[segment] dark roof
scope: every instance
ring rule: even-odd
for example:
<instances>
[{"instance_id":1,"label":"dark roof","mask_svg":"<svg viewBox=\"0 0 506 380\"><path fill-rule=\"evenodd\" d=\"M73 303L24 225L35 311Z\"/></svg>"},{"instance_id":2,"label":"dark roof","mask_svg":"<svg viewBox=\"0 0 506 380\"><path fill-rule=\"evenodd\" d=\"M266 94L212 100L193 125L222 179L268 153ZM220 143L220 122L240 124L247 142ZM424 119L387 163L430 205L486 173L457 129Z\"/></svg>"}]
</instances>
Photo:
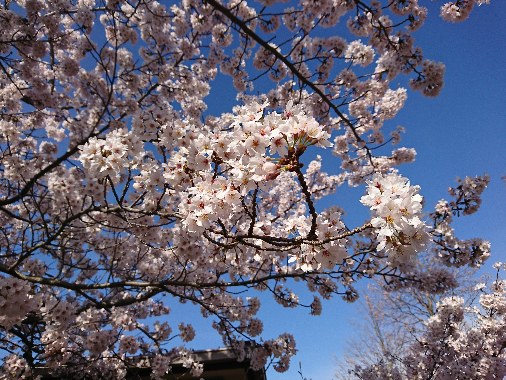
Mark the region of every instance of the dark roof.
<instances>
[{"instance_id":1,"label":"dark roof","mask_svg":"<svg viewBox=\"0 0 506 380\"><path fill-rule=\"evenodd\" d=\"M171 373L166 374L165 379L170 380L195 380L199 379L212 380L266 380L266 375L265 370L255 371L250 368L250 363L248 359L239 362L233 350L224 348L219 349L196 351L192 351L192 356L199 362L203 364L204 371L202 375L198 377L191 376L188 369L184 368L181 361L176 361L171 364ZM126 380L150 380L151 368L145 364L150 362L144 358L137 358L138 365L133 364L127 371ZM48 374L46 368L40 368L38 373L42 375L42 380L66 380L65 378L52 376Z\"/></svg>"}]
</instances>

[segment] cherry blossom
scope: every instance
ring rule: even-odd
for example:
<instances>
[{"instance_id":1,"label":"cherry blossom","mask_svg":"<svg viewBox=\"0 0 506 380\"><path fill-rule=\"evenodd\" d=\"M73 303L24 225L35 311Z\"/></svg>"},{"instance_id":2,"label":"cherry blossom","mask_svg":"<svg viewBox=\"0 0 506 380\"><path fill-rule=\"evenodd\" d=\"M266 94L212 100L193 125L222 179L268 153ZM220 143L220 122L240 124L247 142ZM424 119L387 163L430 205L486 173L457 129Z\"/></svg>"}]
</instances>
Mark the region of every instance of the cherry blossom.
<instances>
[{"instance_id":1,"label":"cherry blossom","mask_svg":"<svg viewBox=\"0 0 506 380\"><path fill-rule=\"evenodd\" d=\"M279 371L287 371L297 346L288 332L276 337L263 336L266 320L259 320L260 292L271 295L282 307L305 307L311 315L320 315L325 301L338 296L351 303L359 297L357 280L378 276L399 285L420 282L413 269L421 251L430 252L449 266L480 265L489 257L489 243L480 239L458 240L451 225L453 213L470 214L478 209L487 178L464 179L450 193L456 200L439 204L432 215L424 212L419 188L403 177L397 167L416 159L415 148L398 146L403 130L390 124L405 104L409 91L398 85L406 77L411 89L435 97L443 88L445 65L427 58L411 36L432 15L416 1L306 1L278 4L273 1L184 0L166 3L153 0L123 1L87 0L67 1L22 0L5 2L0 8L0 284L0 349L5 353L0 378L30 378L40 366L53 376L123 378L140 357L150 366L153 378L162 378L176 360L197 377L204 370L187 346L200 332L186 320L168 323L171 302L191 304L241 360L247 358L255 370L269 364ZM455 1L442 7L443 19L461 22L475 6L489 1ZM338 187L350 185L367 189L357 204L339 205ZM372 212L371 218L355 225L345 223L345 211L360 207L360 202ZM308 288L310 296L293 289L294 280ZM233 105L225 110L215 104L226 97ZM324 208L322 198L332 199L332 206Z\"/></svg>"},{"instance_id":2,"label":"cherry blossom","mask_svg":"<svg viewBox=\"0 0 506 380\"><path fill-rule=\"evenodd\" d=\"M394 366L380 362L367 367L357 366L352 371L354 378L371 380L376 379L425 379L429 377L435 379L502 379L506 374L505 333L505 284L500 275L504 268L504 264L496 263L497 277L489 286L482 284L476 285L475 291L479 292L479 296L474 298L476 302L470 305L460 296L448 296L441 299L435 307L435 313L423 321L421 332L402 356L396 357Z\"/></svg>"}]
</instances>

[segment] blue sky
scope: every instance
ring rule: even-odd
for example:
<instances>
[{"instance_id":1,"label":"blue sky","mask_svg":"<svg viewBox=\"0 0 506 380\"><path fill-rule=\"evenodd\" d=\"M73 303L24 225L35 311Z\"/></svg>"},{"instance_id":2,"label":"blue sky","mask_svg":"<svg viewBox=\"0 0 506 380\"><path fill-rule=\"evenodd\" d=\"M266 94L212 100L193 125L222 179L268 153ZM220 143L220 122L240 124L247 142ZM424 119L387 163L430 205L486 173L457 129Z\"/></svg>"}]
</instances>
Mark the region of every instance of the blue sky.
<instances>
[{"instance_id":1,"label":"blue sky","mask_svg":"<svg viewBox=\"0 0 506 380\"><path fill-rule=\"evenodd\" d=\"M415 34L417 45L422 47L426 57L446 64L445 87L438 98L427 98L410 91L406 106L392 123L406 127L401 146L415 147L418 153L416 163L400 167L400 172L410 178L412 183L420 185L425 198L428 212L438 200L447 196L447 187L455 185L455 177L473 176L488 173L491 177L491 183L485 193L481 210L476 214L459 220L454 224L459 238L482 237L492 242L492 257L482 271L487 272L494 261L506 261L506 182L500 178L506 175L506 40L506 0L492 0L492 5L477 7L467 22L456 24L445 23L438 16L439 1L426 2L430 12L429 18L423 28ZM324 303L322 317L313 317L305 310L284 309L268 298L264 300L260 315L265 321L265 338L273 337L285 331L295 334L299 352L293 360L291 370L281 375L270 369L268 373L268 380L300 379L298 362L302 362L303 376L317 380L331 379L336 369L336 358L343 354L348 340L356 333L353 321L361 319L362 309L356 304L348 304L338 299ZM362 190L340 190L339 198L347 209L359 210L355 218L367 218L367 210L358 202ZM198 339L191 345L196 348L209 348L221 346L215 333L198 321ZM188 322L195 317L195 309L190 306L176 306L173 317L175 322L184 314ZM210 99L210 112L216 101L223 108L225 103L234 104L234 95ZM333 164L331 157L325 166L330 172ZM213 83L219 89L221 84Z\"/></svg>"}]
</instances>

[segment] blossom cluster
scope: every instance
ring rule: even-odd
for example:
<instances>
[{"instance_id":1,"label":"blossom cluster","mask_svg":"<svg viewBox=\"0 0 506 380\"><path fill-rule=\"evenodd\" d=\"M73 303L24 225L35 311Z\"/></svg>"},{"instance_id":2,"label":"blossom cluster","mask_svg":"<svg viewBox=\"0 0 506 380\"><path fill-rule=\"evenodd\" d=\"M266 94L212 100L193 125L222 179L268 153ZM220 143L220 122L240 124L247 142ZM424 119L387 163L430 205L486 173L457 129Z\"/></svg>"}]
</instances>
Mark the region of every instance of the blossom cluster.
<instances>
[{"instance_id":1,"label":"blossom cluster","mask_svg":"<svg viewBox=\"0 0 506 380\"><path fill-rule=\"evenodd\" d=\"M437 362L437 367L435 379L470 379L503 378L506 374L506 356L504 350L506 340L505 329L506 325L505 288L504 280L498 279L491 285L490 290L482 290L483 294L479 298L479 307L467 308L461 297L450 297L442 300L437 307L437 313L426 321L427 330L425 334L415 346L405 360L408 377L415 379L423 379Z\"/></svg>"},{"instance_id":2,"label":"blossom cluster","mask_svg":"<svg viewBox=\"0 0 506 380\"><path fill-rule=\"evenodd\" d=\"M119 175L123 172L126 167L135 167L135 162L139 157L141 153L141 146L137 137L125 130L117 129L109 133L105 139L100 139L93 137L88 140L85 145L80 146L80 154L79 159L87 170L88 174L91 178L99 179L108 176L119 179Z\"/></svg>"},{"instance_id":3,"label":"blossom cluster","mask_svg":"<svg viewBox=\"0 0 506 380\"><path fill-rule=\"evenodd\" d=\"M474 213L479 209L481 202L481 195L487 186L490 180L488 176L478 176L476 177L467 177L462 180L458 179L458 186L454 188L450 187L448 191L450 195L454 198L452 201L440 200L435 207L435 212L431 215L434 222L434 229L431 234L435 237L436 244L435 250L441 260L449 265L459 266L468 265L475 267L481 266L490 256L490 243L480 238L474 238L463 240L457 238L451 225L454 215L469 215Z\"/></svg>"},{"instance_id":4,"label":"blossom cluster","mask_svg":"<svg viewBox=\"0 0 506 380\"><path fill-rule=\"evenodd\" d=\"M360 199L362 203L370 207L374 214L370 224L377 230L378 238L378 250L384 250L388 255L391 265L407 264L417 252L422 251L429 241L428 226L422 221L422 196L418 194L419 186L411 186L408 180L397 173L393 172L385 175L375 175L372 180L368 181L367 194Z\"/></svg>"},{"instance_id":5,"label":"blossom cluster","mask_svg":"<svg viewBox=\"0 0 506 380\"><path fill-rule=\"evenodd\" d=\"M317 220L316 236L318 237L318 244L310 242L301 245L301 250L291 257L289 261L295 263L296 268L300 269L305 272L316 270L325 269L330 270L337 265L340 265L349 254L346 246L349 240L345 239L337 239L337 237L345 231L345 226L342 220L340 212L333 212L326 216L320 215ZM298 226L299 233L307 233L310 227L307 222Z\"/></svg>"},{"instance_id":6,"label":"blossom cluster","mask_svg":"<svg viewBox=\"0 0 506 380\"><path fill-rule=\"evenodd\" d=\"M28 282L10 277L12 278L1 278L0 295L0 308L2 311L0 315L0 324L4 329L9 330L27 317L29 313L32 313L38 310L40 306L40 298L32 289L32 288Z\"/></svg>"},{"instance_id":7,"label":"blossom cluster","mask_svg":"<svg viewBox=\"0 0 506 380\"><path fill-rule=\"evenodd\" d=\"M469 16L474 6L477 5L489 4L491 0L466 0L464 1L460 0L448 2L441 6L440 14L443 19L450 22L460 22L466 20Z\"/></svg>"},{"instance_id":8,"label":"blossom cluster","mask_svg":"<svg viewBox=\"0 0 506 380\"><path fill-rule=\"evenodd\" d=\"M465 298L459 295L446 295L432 305L414 304L413 314L404 314L406 320L402 321L406 333L415 338L394 357L383 356L384 360L378 360L370 365L358 365L352 370L353 378L371 380L396 379L423 379L430 378L438 380L451 379L465 380L470 379L482 380L491 379L502 379L506 374L506 337L505 333L506 321L506 284L501 275L504 271L505 265L497 262L494 266L498 272L496 278L491 284L479 283L473 289L465 291ZM415 314L417 318L422 318L417 329L413 329L408 322ZM427 316L420 315L420 310L429 307ZM420 294L413 293L420 301ZM383 355L389 355L393 352L383 352ZM396 334L404 332L396 330Z\"/></svg>"},{"instance_id":9,"label":"blossom cluster","mask_svg":"<svg viewBox=\"0 0 506 380\"><path fill-rule=\"evenodd\" d=\"M236 107L232 123L225 128L230 132L213 133L206 136L200 134L167 163L164 178L176 188L185 188L181 196L186 200L182 202L178 210L182 217L184 226L189 232L199 234L219 219L224 220L243 211L240 200L255 188L266 189L270 180L275 180L281 172L294 172L300 169L299 158L309 146L314 145L324 147L332 145L329 141L330 134L312 116L308 115L303 106L289 102L282 113L266 112L268 102L260 103L253 101L241 107Z\"/></svg>"}]
</instances>

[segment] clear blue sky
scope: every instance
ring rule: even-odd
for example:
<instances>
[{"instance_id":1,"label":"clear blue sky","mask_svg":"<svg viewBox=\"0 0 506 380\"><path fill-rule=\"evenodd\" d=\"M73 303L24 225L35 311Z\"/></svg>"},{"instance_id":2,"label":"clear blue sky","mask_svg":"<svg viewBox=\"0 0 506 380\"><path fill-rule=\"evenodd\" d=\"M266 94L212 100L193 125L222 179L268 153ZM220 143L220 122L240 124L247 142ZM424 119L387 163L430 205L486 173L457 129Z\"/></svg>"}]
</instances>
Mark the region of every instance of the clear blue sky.
<instances>
[{"instance_id":1,"label":"clear blue sky","mask_svg":"<svg viewBox=\"0 0 506 380\"><path fill-rule=\"evenodd\" d=\"M497 261L506 261L506 181L500 179L506 175L506 22L506 0L492 0L492 5L477 7L466 22L458 24L447 24L438 17L438 8L443 2L425 1L430 10L429 20L416 35L417 44L423 48L426 57L446 63L446 77L444 89L439 97L429 99L410 91L407 105L393 123L405 126L407 130L403 137L402 146L415 147L418 153L417 162L400 168L401 173L409 177L413 183L421 186L428 210L438 200L447 196L447 187L455 184L455 177L472 176L487 173L491 176L491 183L485 194L482 207L478 214L463 218L456 223L457 236L461 238L482 237L491 241L493 253L488 266ZM298 361L302 362L304 376L316 380L330 380L336 369L335 358L341 355L346 348L346 341L356 333L352 321L362 318L359 305L350 305L338 299L325 303L322 316L313 318L304 310L284 309L268 299L263 301L263 307L260 315L265 319L265 337L269 338L285 331L294 333L299 352L292 362L292 367L287 373L279 374L272 370L268 371L268 380L300 379L298 372ZM216 334L200 324L199 339L192 345L196 348L208 348L221 346ZM346 208L361 208L356 191L341 196L352 203L345 204ZM184 310L189 319L193 319L194 307L183 308L175 307L174 322L181 317L180 313ZM326 168L332 168L332 162L328 162Z\"/></svg>"}]
</instances>

